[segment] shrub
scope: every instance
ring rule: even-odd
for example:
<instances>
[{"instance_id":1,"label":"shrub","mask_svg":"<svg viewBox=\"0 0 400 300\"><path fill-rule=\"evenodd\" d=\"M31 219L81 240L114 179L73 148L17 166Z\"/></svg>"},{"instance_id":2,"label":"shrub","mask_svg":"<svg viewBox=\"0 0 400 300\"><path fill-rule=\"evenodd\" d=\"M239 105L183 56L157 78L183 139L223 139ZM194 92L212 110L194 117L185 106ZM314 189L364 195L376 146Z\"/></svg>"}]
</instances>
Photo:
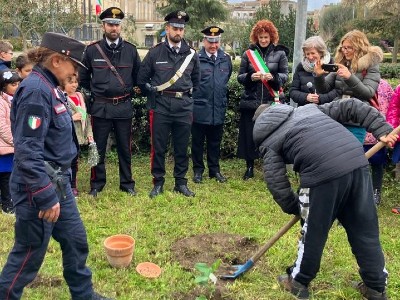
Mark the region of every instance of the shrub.
<instances>
[{"instance_id":1,"label":"shrub","mask_svg":"<svg viewBox=\"0 0 400 300\"><path fill-rule=\"evenodd\" d=\"M380 69L381 77L385 79L394 78L400 78L400 63L392 64L394 63L384 63L380 64Z\"/></svg>"}]
</instances>

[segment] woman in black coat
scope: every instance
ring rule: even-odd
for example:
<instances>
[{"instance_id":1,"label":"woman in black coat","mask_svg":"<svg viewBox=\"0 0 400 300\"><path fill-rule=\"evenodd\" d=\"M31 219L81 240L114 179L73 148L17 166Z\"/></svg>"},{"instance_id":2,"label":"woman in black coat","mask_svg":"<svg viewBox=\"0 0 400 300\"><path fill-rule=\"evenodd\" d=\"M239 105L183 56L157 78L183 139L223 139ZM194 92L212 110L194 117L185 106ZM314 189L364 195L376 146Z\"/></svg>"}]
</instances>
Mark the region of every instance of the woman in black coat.
<instances>
[{"instance_id":1,"label":"woman in black coat","mask_svg":"<svg viewBox=\"0 0 400 300\"><path fill-rule=\"evenodd\" d=\"M303 59L297 66L293 76L293 80L289 91L289 95L292 100L300 106L311 103L322 104L333 101L337 97L337 93L334 89L325 93L317 93L316 91L313 72L314 72L314 66L316 61L322 61L322 63L331 63L332 60L325 43L321 37L317 36L313 36L304 41L302 46L303 54Z\"/></svg>"},{"instance_id":2,"label":"woman in black coat","mask_svg":"<svg viewBox=\"0 0 400 300\"><path fill-rule=\"evenodd\" d=\"M254 160L260 156L253 142L253 128L254 124L252 120L255 111L260 104L274 102L274 98L288 78L288 61L287 56L289 52L288 48L282 45L278 45L279 37L278 31L272 22L267 20L260 20L254 26L250 34L250 39L252 43L247 51L243 54L239 71L238 82L244 86L244 91L241 97L240 104L240 117L237 158L246 159L246 170L243 179L246 180L253 177ZM258 64L253 62L256 56L259 58ZM257 68L261 64L265 64L267 68Z\"/></svg>"}]
</instances>

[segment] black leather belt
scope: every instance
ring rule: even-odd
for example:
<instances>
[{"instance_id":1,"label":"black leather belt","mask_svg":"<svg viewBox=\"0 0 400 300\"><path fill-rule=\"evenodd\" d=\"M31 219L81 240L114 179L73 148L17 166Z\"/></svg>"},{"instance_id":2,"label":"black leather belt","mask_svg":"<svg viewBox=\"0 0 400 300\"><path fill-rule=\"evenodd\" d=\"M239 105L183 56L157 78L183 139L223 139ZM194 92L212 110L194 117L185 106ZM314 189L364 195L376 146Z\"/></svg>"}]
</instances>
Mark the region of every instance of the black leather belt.
<instances>
[{"instance_id":1,"label":"black leather belt","mask_svg":"<svg viewBox=\"0 0 400 300\"><path fill-rule=\"evenodd\" d=\"M166 90L158 92L160 95L165 95L169 97L179 98L183 98L184 95L188 95L189 93L188 91L184 92L172 91L164 91Z\"/></svg>"},{"instance_id":2,"label":"black leather belt","mask_svg":"<svg viewBox=\"0 0 400 300\"><path fill-rule=\"evenodd\" d=\"M111 103L114 105L116 105L120 103L126 102L130 100L130 95L126 95L122 96L119 96L110 98L102 97L94 97L94 102L103 103Z\"/></svg>"}]
</instances>

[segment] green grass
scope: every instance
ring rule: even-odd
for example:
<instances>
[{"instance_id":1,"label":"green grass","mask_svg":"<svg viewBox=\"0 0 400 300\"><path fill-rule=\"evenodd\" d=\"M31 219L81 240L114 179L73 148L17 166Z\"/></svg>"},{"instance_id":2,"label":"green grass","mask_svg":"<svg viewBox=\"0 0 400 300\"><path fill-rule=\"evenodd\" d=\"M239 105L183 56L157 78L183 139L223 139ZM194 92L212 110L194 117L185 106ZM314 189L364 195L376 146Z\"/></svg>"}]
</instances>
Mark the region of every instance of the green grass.
<instances>
[{"instance_id":1,"label":"green grass","mask_svg":"<svg viewBox=\"0 0 400 300\"><path fill-rule=\"evenodd\" d=\"M107 167L108 182L104 191L94 200L85 194L89 189L89 174L85 159L81 159L79 188L81 192L78 205L87 230L90 249L88 264L92 270L95 289L102 294L119 299L174 299L175 293L189 293L195 286L194 282L195 274L183 270L172 258L170 248L175 241L195 234L222 232L252 237L261 245L292 217L282 213L272 199L263 182L260 165L257 168L254 180L244 182L241 178L244 168L244 162L236 159L222 161L222 172L229 177L227 184L220 184L213 180L205 179L203 184L196 185L189 181L189 185L196 193L196 197L189 199L173 193L172 163L168 161L168 167L164 195L152 200L147 197L152 186L148 156L133 157L133 171L139 196L133 198L118 190L119 182L115 153L111 153ZM292 230L277 242L246 275L229 285L229 299L292 299L290 295L280 290L276 282L277 275L283 273L286 267L292 263L296 256L299 227L295 226ZM334 225L324 251L320 272L311 287L315 299L361 299L357 292L351 288L351 281L359 280L358 269L354 258L351 253L343 228ZM397 274L400 267L400 244L398 234L400 226L400 217L389 212L392 205L400 204L399 194L400 186L390 175L386 175L383 202L379 208L381 231L381 239L386 258L387 268L390 274L388 289L391 299L400 299L400 278ZM136 239L136 247L133 261L130 268L116 270L108 265L103 248L103 242L106 237L117 233L129 234ZM61 252L56 241L51 241L44 263L40 271L41 276L47 278L62 278ZM70 299L67 285L63 280L61 286L51 287L25 288L23 299L35 300L48 299ZM0 214L0 268L4 265L13 243L13 218ZM136 265L144 261L151 261L162 267L164 273L157 279L144 279L135 270ZM188 174L189 179L192 174L191 169Z\"/></svg>"}]
</instances>

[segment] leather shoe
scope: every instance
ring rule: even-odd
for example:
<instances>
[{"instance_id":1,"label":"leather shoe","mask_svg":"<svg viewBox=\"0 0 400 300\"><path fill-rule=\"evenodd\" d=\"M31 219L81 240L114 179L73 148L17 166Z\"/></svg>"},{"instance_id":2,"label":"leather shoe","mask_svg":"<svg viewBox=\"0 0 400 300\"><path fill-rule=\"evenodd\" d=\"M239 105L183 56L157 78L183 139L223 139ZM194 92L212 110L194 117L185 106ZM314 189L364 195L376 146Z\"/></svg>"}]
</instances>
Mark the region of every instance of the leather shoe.
<instances>
[{"instance_id":1,"label":"leather shoe","mask_svg":"<svg viewBox=\"0 0 400 300\"><path fill-rule=\"evenodd\" d=\"M132 188L125 189L121 188L119 189L124 192L125 192L131 196L135 196L137 195L136 191Z\"/></svg>"},{"instance_id":2,"label":"leather shoe","mask_svg":"<svg viewBox=\"0 0 400 300\"><path fill-rule=\"evenodd\" d=\"M217 181L221 183L223 183L227 181L227 178L223 176L220 172L216 173L214 175L210 175L210 178L215 178L216 180Z\"/></svg>"},{"instance_id":3,"label":"leather shoe","mask_svg":"<svg viewBox=\"0 0 400 300\"><path fill-rule=\"evenodd\" d=\"M193 182L196 183L201 183L203 179L202 174L200 173L194 173Z\"/></svg>"},{"instance_id":4,"label":"leather shoe","mask_svg":"<svg viewBox=\"0 0 400 300\"><path fill-rule=\"evenodd\" d=\"M161 185L155 185L151 191L149 195L150 198L153 198L157 196L162 193L163 193L163 186Z\"/></svg>"},{"instance_id":5,"label":"leather shoe","mask_svg":"<svg viewBox=\"0 0 400 300\"><path fill-rule=\"evenodd\" d=\"M97 197L97 195L99 191L95 188L91 188L90 192L88 194L92 196L93 197Z\"/></svg>"},{"instance_id":6,"label":"leather shoe","mask_svg":"<svg viewBox=\"0 0 400 300\"><path fill-rule=\"evenodd\" d=\"M246 169L246 171L243 176L243 180L247 180L254 177L254 174L253 167L250 167Z\"/></svg>"},{"instance_id":7,"label":"leather shoe","mask_svg":"<svg viewBox=\"0 0 400 300\"><path fill-rule=\"evenodd\" d=\"M187 197L194 197L195 195L195 193L188 189L190 188L186 187L188 186L184 184L185 185L178 185L174 187L174 191L182 194Z\"/></svg>"}]
</instances>

